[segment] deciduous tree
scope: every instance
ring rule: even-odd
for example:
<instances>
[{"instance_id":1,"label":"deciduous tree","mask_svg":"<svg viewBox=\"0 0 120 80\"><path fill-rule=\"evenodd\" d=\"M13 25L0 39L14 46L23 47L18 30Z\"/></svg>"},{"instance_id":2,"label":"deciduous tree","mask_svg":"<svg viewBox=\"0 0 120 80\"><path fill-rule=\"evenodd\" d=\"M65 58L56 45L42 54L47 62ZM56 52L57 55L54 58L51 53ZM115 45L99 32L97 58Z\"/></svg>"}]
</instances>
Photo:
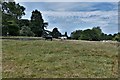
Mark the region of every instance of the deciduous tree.
<instances>
[{"instance_id":1,"label":"deciduous tree","mask_svg":"<svg viewBox=\"0 0 120 80\"><path fill-rule=\"evenodd\" d=\"M3 2L2 5L2 10L1 8L2 14L2 26L3 32L2 30L3 35L7 35L7 33L9 33L9 35L17 35L18 33L19 26L16 24L18 24L18 20L24 15L25 15L25 11L24 13L25 8L22 6L18 4L20 3L16 4L15 2L11 2L7 1L9 2ZM18 31L13 31L13 30L17 30ZM13 32L14 33L11 32L12 30ZM7 29L9 30L5 30L6 29ZM5 31L9 31L7 32ZM14 28L16 29L13 29Z\"/></svg>"},{"instance_id":2,"label":"deciduous tree","mask_svg":"<svg viewBox=\"0 0 120 80\"><path fill-rule=\"evenodd\" d=\"M32 12L31 20L31 24L30 24L32 32L34 32L35 36L42 36L43 30L44 32L44 28L45 26L44 21L42 17L42 13L41 15L40 11L36 10Z\"/></svg>"},{"instance_id":3,"label":"deciduous tree","mask_svg":"<svg viewBox=\"0 0 120 80\"><path fill-rule=\"evenodd\" d=\"M61 36L61 34L58 30L58 28L54 28L52 32L52 34L53 38L57 38Z\"/></svg>"}]
</instances>

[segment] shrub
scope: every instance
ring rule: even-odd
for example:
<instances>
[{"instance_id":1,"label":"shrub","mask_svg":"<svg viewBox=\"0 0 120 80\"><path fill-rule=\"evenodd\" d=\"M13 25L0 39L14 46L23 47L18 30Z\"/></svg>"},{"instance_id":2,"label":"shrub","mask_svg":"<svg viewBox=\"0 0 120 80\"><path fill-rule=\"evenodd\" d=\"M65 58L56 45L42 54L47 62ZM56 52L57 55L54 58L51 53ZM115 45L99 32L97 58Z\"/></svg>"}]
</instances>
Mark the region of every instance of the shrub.
<instances>
[{"instance_id":1,"label":"shrub","mask_svg":"<svg viewBox=\"0 0 120 80\"><path fill-rule=\"evenodd\" d=\"M20 31L20 35L23 36L35 36L35 35L28 26L23 26Z\"/></svg>"}]
</instances>

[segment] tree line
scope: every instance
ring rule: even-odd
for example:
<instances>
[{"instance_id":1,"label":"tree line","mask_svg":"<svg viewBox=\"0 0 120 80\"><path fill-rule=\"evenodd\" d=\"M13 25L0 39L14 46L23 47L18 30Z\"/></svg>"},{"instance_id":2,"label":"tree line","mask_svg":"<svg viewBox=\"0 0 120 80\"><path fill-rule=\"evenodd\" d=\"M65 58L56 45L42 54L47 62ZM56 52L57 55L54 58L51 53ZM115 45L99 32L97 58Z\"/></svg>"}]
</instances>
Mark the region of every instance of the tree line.
<instances>
[{"instance_id":1,"label":"tree line","mask_svg":"<svg viewBox=\"0 0 120 80\"><path fill-rule=\"evenodd\" d=\"M73 31L71 34L71 38L74 39L79 40L83 40L96 41L105 40L109 40L120 41L120 33L112 34L114 35L110 34L107 34L103 33L101 29L99 28L101 27L93 27L92 29L80 30Z\"/></svg>"},{"instance_id":2,"label":"tree line","mask_svg":"<svg viewBox=\"0 0 120 80\"><path fill-rule=\"evenodd\" d=\"M46 24L42 18L42 15L41 14L38 10L32 11L31 20L26 20L28 19L24 20L24 19L22 20L21 18L24 14L25 16L25 7L21 6L19 3L17 4L14 2L3 2L2 5L2 35L5 36L9 35L10 36L22 36L20 35L25 36L41 36L43 31L44 31L44 27L46 27L47 23Z\"/></svg>"},{"instance_id":3,"label":"tree line","mask_svg":"<svg viewBox=\"0 0 120 80\"><path fill-rule=\"evenodd\" d=\"M43 18L42 19L42 14L41 12L37 10L33 10L31 14L32 14L30 18L30 20L26 19L21 19L21 17L25 15L25 9L26 9L25 7L20 5L19 3L11 2L3 2L2 5L2 10L1 8L2 16L2 36L28 36L43 37L47 35L52 35L54 39L55 38L58 38L62 36L65 36L70 39L83 40L97 41L102 40L115 40L120 41L120 33L117 33L113 35L109 34L109 35L103 33L101 29L99 28L101 27L94 27L91 29L82 30L78 30L71 32L71 34L69 38L66 31L64 34L61 34L59 30L56 27L51 31L46 30L47 26L48 26L48 22L45 22Z\"/></svg>"},{"instance_id":4,"label":"tree line","mask_svg":"<svg viewBox=\"0 0 120 80\"><path fill-rule=\"evenodd\" d=\"M48 35L48 34L54 36L52 37L57 38L63 35L58 31L58 28L54 28L52 32L47 30L44 29L47 28L48 24L48 22L44 22L44 20L43 20L41 12L37 10L32 11L32 14L30 20L26 19L21 19L22 16L25 15L25 7L20 5L19 3L17 4L14 2L3 2L2 5L2 35L5 36L31 36L40 37ZM66 35L67 35L66 31L65 34Z\"/></svg>"}]
</instances>

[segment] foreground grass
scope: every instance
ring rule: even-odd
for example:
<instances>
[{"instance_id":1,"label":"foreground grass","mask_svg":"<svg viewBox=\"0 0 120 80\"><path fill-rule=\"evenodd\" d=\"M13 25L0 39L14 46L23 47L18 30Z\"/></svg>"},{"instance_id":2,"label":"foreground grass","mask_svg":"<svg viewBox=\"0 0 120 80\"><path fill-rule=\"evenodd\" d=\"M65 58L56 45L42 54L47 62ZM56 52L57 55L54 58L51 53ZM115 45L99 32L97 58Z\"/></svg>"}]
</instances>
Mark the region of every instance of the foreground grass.
<instances>
[{"instance_id":1,"label":"foreground grass","mask_svg":"<svg viewBox=\"0 0 120 80\"><path fill-rule=\"evenodd\" d=\"M98 77L107 78L112 77L118 77L118 48L117 43L108 43L96 42L92 42L72 41L50 41L38 40L28 41L10 40L3 40L3 47L2 45L3 53L3 69L2 74L3 72L3 78L14 78L23 77L28 78L32 77L41 78L47 78L51 77L52 78L56 78L77 77L83 78L87 77L91 78Z\"/></svg>"}]
</instances>

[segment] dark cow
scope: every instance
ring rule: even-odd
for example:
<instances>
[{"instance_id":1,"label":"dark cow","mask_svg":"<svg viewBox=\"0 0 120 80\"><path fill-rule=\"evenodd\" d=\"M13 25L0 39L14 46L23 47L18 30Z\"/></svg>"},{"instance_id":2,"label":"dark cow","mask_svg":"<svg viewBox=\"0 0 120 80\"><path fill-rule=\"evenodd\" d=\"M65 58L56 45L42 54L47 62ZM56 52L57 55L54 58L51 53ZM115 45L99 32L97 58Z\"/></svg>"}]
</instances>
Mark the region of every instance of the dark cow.
<instances>
[{"instance_id":1,"label":"dark cow","mask_svg":"<svg viewBox=\"0 0 120 80\"><path fill-rule=\"evenodd\" d=\"M44 37L46 41L47 40L50 39L52 42L52 38L54 38L50 35L48 35Z\"/></svg>"}]
</instances>

